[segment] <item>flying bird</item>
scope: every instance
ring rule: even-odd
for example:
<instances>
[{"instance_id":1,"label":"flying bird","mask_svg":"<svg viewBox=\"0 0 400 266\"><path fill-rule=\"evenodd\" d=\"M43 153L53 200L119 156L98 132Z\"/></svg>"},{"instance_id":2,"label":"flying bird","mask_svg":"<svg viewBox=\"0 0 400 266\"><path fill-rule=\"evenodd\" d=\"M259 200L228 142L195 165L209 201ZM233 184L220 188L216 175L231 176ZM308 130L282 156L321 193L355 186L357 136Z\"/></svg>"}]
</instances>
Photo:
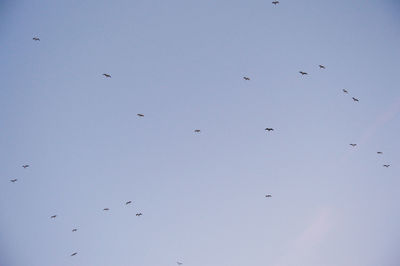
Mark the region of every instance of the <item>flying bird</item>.
<instances>
[{"instance_id":1,"label":"flying bird","mask_svg":"<svg viewBox=\"0 0 400 266\"><path fill-rule=\"evenodd\" d=\"M138 216L138 217L142 216L142 213L137 213L136 216Z\"/></svg>"},{"instance_id":2,"label":"flying bird","mask_svg":"<svg viewBox=\"0 0 400 266\"><path fill-rule=\"evenodd\" d=\"M387 164L384 164L386 165L382 165L387 168L391 166Z\"/></svg>"},{"instance_id":3,"label":"flying bird","mask_svg":"<svg viewBox=\"0 0 400 266\"><path fill-rule=\"evenodd\" d=\"M137 115L137 116L142 117L144 117L144 115L140 113L138 114Z\"/></svg>"},{"instance_id":4,"label":"flying bird","mask_svg":"<svg viewBox=\"0 0 400 266\"><path fill-rule=\"evenodd\" d=\"M383 152L377 152L377 154L383 154Z\"/></svg>"},{"instance_id":5,"label":"flying bird","mask_svg":"<svg viewBox=\"0 0 400 266\"><path fill-rule=\"evenodd\" d=\"M179 265L182 265L184 263L177 261L178 266Z\"/></svg>"},{"instance_id":6,"label":"flying bird","mask_svg":"<svg viewBox=\"0 0 400 266\"><path fill-rule=\"evenodd\" d=\"M111 75L104 73L106 74L101 74L107 78L111 78Z\"/></svg>"},{"instance_id":7,"label":"flying bird","mask_svg":"<svg viewBox=\"0 0 400 266\"><path fill-rule=\"evenodd\" d=\"M274 1L271 3L275 5L279 4L279 1Z\"/></svg>"},{"instance_id":8,"label":"flying bird","mask_svg":"<svg viewBox=\"0 0 400 266\"><path fill-rule=\"evenodd\" d=\"M358 145L356 144L349 144L354 147Z\"/></svg>"},{"instance_id":9,"label":"flying bird","mask_svg":"<svg viewBox=\"0 0 400 266\"><path fill-rule=\"evenodd\" d=\"M268 194L264 196L267 198L269 198L273 196L269 194Z\"/></svg>"},{"instance_id":10,"label":"flying bird","mask_svg":"<svg viewBox=\"0 0 400 266\"><path fill-rule=\"evenodd\" d=\"M249 81L251 79L248 77L243 77L243 79Z\"/></svg>"},{"instance_id":11,"label":"flying bird","mask_svg":"<svg viewBox=\"0 0 400 266\"><path fill-rule=\"evenodd\" d=\"M35 41L40 41L40 38L36 37L31 38Z\"/></svg>"},{"instance_id":12,"label":"flying bird","mask_svg":"<svg viewBox=\"0 0 400 266\"><path fill-rule=\"evenodd\" d=\"M348 94L348 91L345 89L343 89L343 92L347 94Z\"/></svg>"},{"instance_id":13,"label":"flying bird","mask_svg":"<svg viewBox=\"0 0 400 266\"><path fill-rule=\"evenodd\" d=\"M103 211L109 211L109 208L104 208Z\"/></svg>"},{"instance_id":14,"label":"flying bird","mask_svg":"<svg viewBox=\"0 0 400 266\"><path fill-rule=\"evenodd\" d=\"M353 97L352 96L353 101L358 102L360 101L356 98L354 97Z\"/></svg>"},{"instance_id":15,"label":"flying bird","mask_svg":"<svg viewBox=\"0 0 400 266\"><path fill-rule=\"evenodd\" d=\"M23 165L22 167L25 169L29 167L29 165Z\"/></svg>"},{"instance_id":16,"label":"flying bird","mask_svg":"<svg viewBox=\"0 0 400 266\"><path fill-rule=\"evenodd\" d=\"M274 129L272 128L267 128L264 130L269 131L274 131Z\"/></svg>"},{"instance_id":17,"label":"flying bird","mask_svg":"<svg viewBox=\"0 0 400 266\"><path fill-rule=\"evenodd\" d=\"M308 73L306 72L300 71L298 72L302 75L308 75Z\"/></svg>"},{"instance_id":18,"label":"flying bird","mask_svg":"<svg viewBox=\"0 0 400 266\"><path fill-rule=\"evenodd\" d=\"M327 68L323 65L319 65L319 68L321 69L325 69Z\"/></svg>"},{"instance_id":19,"label":"flying bird","mask_svg":"<svg viewBox=\"0 0 400 266\"><path fill-rule=\"evenodd\" d=\"M49 218L54 219L58 216L57 215L53 215Z\"/></svg>"},{"instance_id":20,"label":"flying bird","mask_svg":"<svg viewBox=\"0 0 400 266\"><path fill-rule=\"evenodd\" d=\"M72 232L76 232L78 230L76 229L72 229Z\"/></svg>"},{"instance_id":21,"label":"flying bird","mask_svg":"<svg viewBox=\"0 0 400 266\"><path fill-rule=\"evenodd\" d=\"M200 133L202 131L199 129L195 129L194 132L196 133Z\"/></svg>"},{"instance_id":22,"label":"flying bird","mask_svg":"<svg viewBox=\"0 0 400 266\"><path fill-rule=\"evenodd\" d=\"M127 205L132 203L132 201L127 201L125 204Z\"/></svg>"},{"instance_id":23,"label":"flying bird","mask_svg":"<svg viewBox=\"0 0 400 266\"><path fill-rule=\"evenodd\" d=\"M13 183L17 181L19 179L11 179L10 181Z\"/></svg>"},{"instance_id":24,"label":"flying bird","mask_svg":"<svg viewBox=\"0 0 400 266\"><path fill-rule=\"evenodd\" d=\"M75 252L74 253L69 256L74 256L78 254L79 253Z\"/></svg>"}]
</instances>

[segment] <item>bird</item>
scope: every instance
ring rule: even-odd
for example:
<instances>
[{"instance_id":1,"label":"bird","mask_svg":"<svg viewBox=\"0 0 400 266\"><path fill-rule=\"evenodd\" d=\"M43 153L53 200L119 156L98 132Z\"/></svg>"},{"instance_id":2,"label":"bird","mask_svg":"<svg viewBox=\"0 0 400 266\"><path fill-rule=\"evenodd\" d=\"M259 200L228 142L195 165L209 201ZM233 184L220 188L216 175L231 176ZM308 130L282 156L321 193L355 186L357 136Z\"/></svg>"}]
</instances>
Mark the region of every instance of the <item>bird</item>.
<instances>
[{"instance_id":1,"label":"bird","mask_svg":"<svg viewBox=\"0 0 400 266\"><path fill-rule=\"evenodd\" d=\"M319 68L321 69L325 69L327 68L323 65L319 65Z\"/></svg>"},{"instance_id":2,"label":"bird","mask_svg":"<svg viewBox=\"0 0 400 266\"><path fill-rule=\"evenodd\" d=\"M144 117L144 115L140 113L138 113L137 116L142 117Z\"/></svg>"},{"instance_id":3,"label":"bird","mask_svg":"<svg viewBox=\"0 0 400 266\"><path fill-rule=\"evenodd\" d=\"M300 71L298 72L302 75L308 75L308 73L306 72Z\"/></svg>"},{"instance_id":4,"label":"bird","mask_svg":"<svg viewBox=\"0 0 400 266\"><path fill-rule=\"evenodd\" d=\"M29 167L29 165L23 165L22 167L25 169Z\"/></svg>"},{"instance_id":5,"label":"bird","mask_svg":"<svg viewBox=\"0 0 400 266\"><path fill-rule=\"evenodd\" d=\"M58 216L57 215L53 215L49 218L54 219Z\"/></svg>"},{"instance_id":6,"label":"bird","mask_svg":"<svg viewBox=\"0 0 400 266\"><path fill-rule=\"evenodd\" d=\"M274 129L272 128L267 128L264 130L269 131L274 131Z\"/></svg>"},{"instance_id":7,"label":"bird","mask_svg":"<svg viewBox=\"0 0 400 266\"><path fill-rule=\"evenodd\" d=\"M377 154L383 154L383 152L377 152Z\"/></svg>"},{"instance_id":8,"label":"bird","mask_svg":"<svg viewBox=\"0 0 400 266\"><path fill-rule=\"evenodd\" d=\"M248 77L243 77L244 80L249 81L251 79Z\"/></svg>"},{"instance_id":9,"label":"bird","mask_svg":"<svg viewBox=\"0 0 400 266\"><path fill-rule=\"evenodd\" d=\"M269 194L268 194L264 196L267 198L269 198L273 196Z\"/></svg>"},{"instance_id":10,"label":"bird","mask_svg":"<svg viewBox=\"0 0 400 266\"><path fill-rule=\"evenodd\" d=\"M74 256L78 254L79 253L75 252L74 253L69 256Z\"/></svg>"},{"instance_id":11,"label":"bird","mask_svg":"<svg viewBox=\"0 0 400 266\"><path fill-rule=\"evenodd\" d=\"M105 76L107 78L111 78L111 75L105 73L101 75Z\"/></svg>"},{"instance_id":12,"label":"bird","mask_svg":"<svg viewBox=\"0 0 400 266\"><path fill-rule=\"evenodd\" d=\"M352 96L353 101L358 102L360 101L356 98L354 97L353 97Z\"/></svg>"},{"instance_id":13,"label":"bird","mask_svg":"<svg viewBox=\"0 0 400 266\"><path fill-rule=\"evenodd\" d=\"M349 144L354 147L358 145L356 144Z\"/></svg>"},{"instance_id":14,"label":"bird","mask_svg":"<svg viewBox=\"0 0 400 266\"><path fill-rule=\"evenodd\" d=\"M13 183L17 181L19 179L11 179L10 181Z\"/></svg>"},{"instance_id":15,"label":"bird","mask_svg":"<svg viewBox=\"0 0 400 266\"><path fill-rule=\"evenodd\" d=\"M78 230L76 229L72 229L72 232L76 232Z\"/></svg>"},{"instance_id":16,"label":"bird","mask_svg":"<svg viewBox=\"0 0 400 266\"><path fill-rule=\"evenodd\" d=\"M271 3L275 5L279 4L279 1L274 1Z\"/></svg>"},{"instance_id":17,"label":"bird","mask_svg":"<svg viewBox=\"0 0 400 266\"><path fill-rule=\"evenodd\" d=\"M104 208L103 211L109 211L109 208Z\"/></svg>"},{"instance_id":18,"label":"bird","mask_svg":"<svg viewBox=\"0 0 400 266\"><path fill-rule=\"evenodd\" d=\"M196 133L200 133L202 131L199 129L195 129L194 132Z\"/></svg>"},{"instance_id":19,"label":"bird","mask_svg":"<svg viewBox=\"0 0 400 266\"><path fill-rule=\"evenodd\" d=\"M387 164L384 164L386 165L382 165L387 168L391 166Z\"/></svg>"},{"instance_id":20,"label":"bird","mask_svg":"<svg viewBox=\"0 0 400 266\"><path fill-rule=\"evenodd\" d=\"M178 265L182 265L183 263L178 261L176 262Z\"/></svg>"},{"instance_id":21,"label":"bird","mask_svg":"<svg viewBox=\"0 0 400 266\"><path fill-rule=\"evenodd\" d=\"M31 38L35 41L40 41L40 38L36 37Z\"/></svg>"},{"instance_id":22,"label":"bird","mask_svg":"<svg viewBox=\"0 0 400 266\"><path fill-rule=\"evenodd\" d=\"M345 89L343 89L343 92L347 94L348 94L348 91Z\"/></svg>"},{"instance_id":23,"label":"bird","mask_svg":"<svg viewBox=\"0 0 400 266\"><path fill-rule=\"evenodd\" d=\"M141 215L142 217L142 213L136 213L136 216L140 217Z\"/></svg>"},{"instance_id":24,"label":"bird","mask_svg":"<svg viewBox=\"0 0 400 266\"><path fill-rule=\"evenodd\" d=\"M132 203L132 201L127 201L125 204L127 205Z\"/></svg>"}]
</instances>

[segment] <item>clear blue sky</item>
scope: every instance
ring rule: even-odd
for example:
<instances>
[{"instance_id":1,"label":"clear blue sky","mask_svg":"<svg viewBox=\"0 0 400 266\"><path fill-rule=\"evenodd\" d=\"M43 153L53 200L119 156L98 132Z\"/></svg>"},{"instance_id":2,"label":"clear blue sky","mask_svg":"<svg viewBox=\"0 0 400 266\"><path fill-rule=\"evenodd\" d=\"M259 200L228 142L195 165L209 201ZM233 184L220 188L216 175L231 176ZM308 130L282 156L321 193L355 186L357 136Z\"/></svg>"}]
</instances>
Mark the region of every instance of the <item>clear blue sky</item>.
<instances>
[{"instance_id":1,"label":"clear blue sky","mask_svg":"<svg viewBox=\"0 0 400 266\"><path fill-rule=\"evenodd\" d=\"M132 266L176 265L178 259L186 266L356 266L399 266L400 225L400 140L400 5L399 1L357 0L351 1L283 0L276 7L266 0L205 0L201 1L181 0L62 1L2 0L0 4L0 211L0 266ZM300 76L299 70L309 72L308 76ZM264 132L265 127L275 128L273 132ZM113 78L102 77L103 72L111 74ZM325 71L318 69L319 64L326 65ZM201 129L201 134L194 134L193 129ZM36 35L41 42L32 41ZM31 164L24 170L22 164Z\"/></svg>"}]
</instances>

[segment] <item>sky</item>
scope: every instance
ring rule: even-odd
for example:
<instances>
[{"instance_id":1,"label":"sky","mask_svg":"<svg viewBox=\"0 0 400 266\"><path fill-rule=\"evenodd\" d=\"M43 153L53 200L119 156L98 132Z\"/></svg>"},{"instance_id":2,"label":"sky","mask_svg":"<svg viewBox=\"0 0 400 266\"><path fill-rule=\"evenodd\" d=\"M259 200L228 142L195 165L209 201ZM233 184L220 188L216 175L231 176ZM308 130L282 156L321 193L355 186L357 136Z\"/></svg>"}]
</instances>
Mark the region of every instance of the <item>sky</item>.
<instances>
[{"instance_id":1,"label":"sky","mask_svg":"<svg viewBox=\"0 0 400 266\"><path fill-rule=\"evenodd\" d=\"M399 139L400 127L400 2L392 0L355 0L351 1L283 0L276 7L270 1L216 0L143 0L97 1L0 0L0 266L132 266L176 265L177 260L185 266L352 266L399 265L400 225L400 143ZM266 127L275 129L266 133Z\"/></svg>"}]
</instances>

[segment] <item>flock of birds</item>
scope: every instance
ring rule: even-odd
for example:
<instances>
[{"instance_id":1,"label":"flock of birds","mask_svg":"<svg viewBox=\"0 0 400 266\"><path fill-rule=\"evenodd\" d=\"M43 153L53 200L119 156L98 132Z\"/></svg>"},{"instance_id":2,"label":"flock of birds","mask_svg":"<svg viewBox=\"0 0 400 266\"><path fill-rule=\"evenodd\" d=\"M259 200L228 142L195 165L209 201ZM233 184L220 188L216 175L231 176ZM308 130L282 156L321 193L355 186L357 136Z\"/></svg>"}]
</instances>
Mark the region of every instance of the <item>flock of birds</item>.
<instances>
[{"instance_id":1,"label":"flock of birds","mask_svg":"<svg viewBox=\"0 0 400 266\"><path fill-rule=\"evenodd\" d=\"M309 75L308 72L302 71L298 72L302 75L300 76L305 76ZM111 74L106 73L101 74L106 78L111 78ZM268 132L274 131L274 128L268 127L264 130ZM327 68L322 64L318 65L319 69L324 70ZM246 81L251 81L250 77L245 76L242 78ZM353 102L359 102L359 98L352 97ZM34 38L33 36L33 41L40 41L40 38L35 36ZM272 3L273 5L277 5L281 2L277 1L273 1ZM137 116L140 117L144 117L144 114L138 112ZM194 133L200 133L201 131L200 129L196 129L195 128ZM266 193L265 198L271 198L272 196L271 194L267 194ZM13 183L17 182L17 178L9 180ZM57 218L57 215L52 215L49 219L53 219ZM136 213L136 216L139 217L143 215L140 211L139 213ZM349 94L348 90L344 89L343 88L343 93L348 94ZM390 164L385 164L382 166L386 168L390 167ZM25 169L31 166L27 164L22 166ZM351 143L350 146L355 147L358 145L355 143ZM132 203L132 201L128 201L124 203L126 204L124 205L128 205ZM78 230L77 228L73 228L71 232L77 232ZM70 255L71 256L76 256L79 252L75 252ZM178 261L176 262L179 266L183 264L182 262ZM384 152L378 151L377 154L382 155L383 153ZM103 211L108 211L111 209L107 208L104 208Z\"/></svg>"}]
</instances>

